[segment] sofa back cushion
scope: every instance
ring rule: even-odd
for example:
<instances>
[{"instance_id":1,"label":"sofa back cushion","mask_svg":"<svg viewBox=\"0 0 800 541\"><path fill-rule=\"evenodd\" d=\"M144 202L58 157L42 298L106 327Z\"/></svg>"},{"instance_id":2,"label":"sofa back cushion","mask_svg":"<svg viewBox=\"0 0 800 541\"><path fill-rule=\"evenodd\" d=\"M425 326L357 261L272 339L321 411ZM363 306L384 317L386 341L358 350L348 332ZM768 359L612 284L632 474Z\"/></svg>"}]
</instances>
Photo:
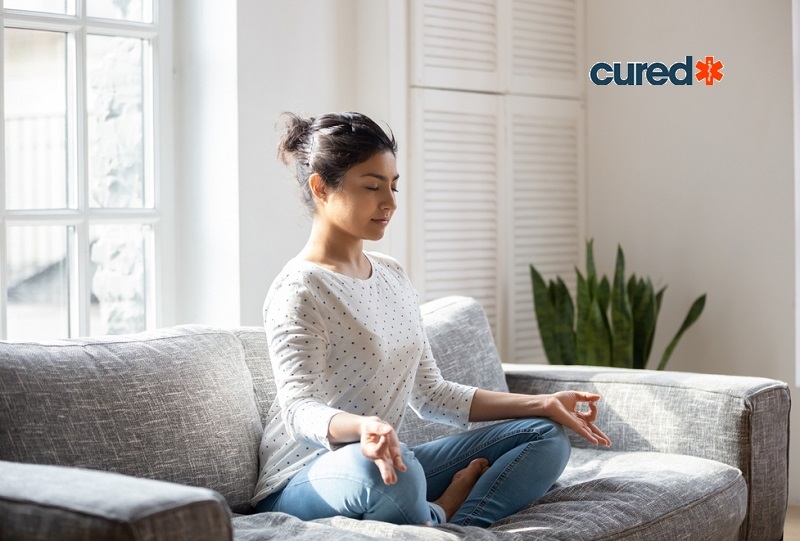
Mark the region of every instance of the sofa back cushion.
<instances>
[{"instance_id":1,"label":"sofa back cushion","mask_svg":"<svg viewBox=\"0 0 800 541\"><path fill-rule=\"evenodd\" d=\"M199 326L184 326L127 336L73 339L43 344L0 342L0 460L83 467L210 488L222 493L234 511L247 511L258 473L257 453L262 430L253 395L252 381L240 342L232 333Z\"/></svg>"},{"instance_id":2,"label":"sofa back cushion","mask_svg":"<svg viewBox=\"0 0 800 541\"><path fill-rule=\"evenodd\" d=\"M245 355L245 360L251 372L255 396L260 418L263 422L276 396L276 387L269 357L268 344L264 328L252 326L234 329L234 334L240 339Z\"/></svg>"}]
</instances>

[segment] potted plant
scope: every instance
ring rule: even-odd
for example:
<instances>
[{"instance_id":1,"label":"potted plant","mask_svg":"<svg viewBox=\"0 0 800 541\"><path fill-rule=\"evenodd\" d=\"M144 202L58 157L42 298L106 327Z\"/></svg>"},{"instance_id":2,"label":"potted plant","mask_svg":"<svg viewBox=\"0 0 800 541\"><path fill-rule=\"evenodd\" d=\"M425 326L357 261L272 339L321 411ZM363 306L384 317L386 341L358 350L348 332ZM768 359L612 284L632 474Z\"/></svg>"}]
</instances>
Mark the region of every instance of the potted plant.
<instances>
[{"instance_id":1,"label":"potted plant","mask_svg":"<svg viewBox=\"0 0 800 541\"><path fill-rule=\"evenodd\" d=\"M622 249L618 246L613 284L604 276L598 282L593 255L593 241L589 240L586 249L586 277L577 268L577 291L575 304L564 281L559 277L546 283L534 266L530 264L535 310L541 338L548 360L552 364L576 364L645 369L650 354L665 287L656 292L650 279L637 278L635 274L625 281L624 256ZM658 370L663 370L683 333L699 318L705 305L706 294L695 300L677 333L664 351L658 366Z\"/></svg>"}]
</instances>

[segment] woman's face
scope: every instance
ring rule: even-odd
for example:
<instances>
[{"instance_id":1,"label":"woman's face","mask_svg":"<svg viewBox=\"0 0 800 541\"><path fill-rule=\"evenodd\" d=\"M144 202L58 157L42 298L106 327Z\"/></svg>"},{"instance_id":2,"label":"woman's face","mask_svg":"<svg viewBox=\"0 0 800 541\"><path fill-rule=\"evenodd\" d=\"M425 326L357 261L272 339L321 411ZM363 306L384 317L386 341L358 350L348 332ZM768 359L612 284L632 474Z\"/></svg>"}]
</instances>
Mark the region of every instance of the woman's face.
<instances>
[{"instance_id":1,"label":"woman's face","mask_svg":"<svg viewBox=\"0 0 800 541\"><path fill-rule=\"evenodd\" d=\"M326 220L327 224L340 234L360 240L378 240L382 238L394 212L397 208L396 193L399 176L396 166L396 158L392 152L387 151L378 153L347 171L340 189L334 192L328 191L323 198L317 200L316 210L317 218Z\"/></svg>"}]
</instances>

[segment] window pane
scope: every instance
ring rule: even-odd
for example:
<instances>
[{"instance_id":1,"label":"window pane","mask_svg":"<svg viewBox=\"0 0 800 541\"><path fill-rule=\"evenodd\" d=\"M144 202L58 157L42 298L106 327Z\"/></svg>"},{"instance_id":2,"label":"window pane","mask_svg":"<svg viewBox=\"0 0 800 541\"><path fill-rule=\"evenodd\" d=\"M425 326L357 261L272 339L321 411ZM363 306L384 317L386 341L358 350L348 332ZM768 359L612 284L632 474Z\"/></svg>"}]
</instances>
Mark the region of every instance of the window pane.
<instances>
[{"instance_id":1,"label":"window pane","mask_svg":"<svg viewBox=\"0 0 800 541\"><path fill-rule=\"evenodd\" d=\"M152 0L87 0L87 14L91 17L95 17L151 23L152 21Z\"/></svg>"},{"instance_id":2,"label":"window pane","mask_svg":"<svg viewBox=\"0 0 800 541\"><path fill-rule=\"evenodd\" d=\"M87 39L88 94L89 188L91 206L109 208L141 208L145 205L143 91L143 41L139 39L90 35Z\"/></svg>"},{"instance_id":3,"label":"window pane","mask_svg":"<svg viewBox=\"0 0 800 541\"><path fill-rule=\"evenodd\" d=\"M68 207L67 144L66 37L65 33L6 28L4 46L4 77L6 205L8 209L41 209L64 208Z\"/></svg>"},{"instance_id":4,"label":"window pane","mask_svg":"<svg viewBox=\"0 0 800 541\"><path fill-rule=\"evenodd\" d=\"M132 333L145 330L146 268L146 248L152 234L151 226L135 225L102 225L90 227L90 246L92 270L91 299L92 305L90 327L91 335Z\"/></svg>"},{"instance_id":5,"label":"window pane","mask_svg":"<svg viewBox=\"0 0 800 541\"><path fill-rule=\"evenodd\" d=\"M74 0L4 0L3 4L5 8L14 9L64 14L74 14Z\"/></svg>"},{"instance_id":6,"label":"window pane","mask_svg":"<svg viewBox=\"0 0 800 541\"><path fill-rule=\"evenodd\" d=\"M8 264L7 291L8 339L13 340L26 340L69 336L69 273L68 246L71 229L64 226L9 226L7 230L8 240L6 247Z\"/></svg>"}]
</instances>

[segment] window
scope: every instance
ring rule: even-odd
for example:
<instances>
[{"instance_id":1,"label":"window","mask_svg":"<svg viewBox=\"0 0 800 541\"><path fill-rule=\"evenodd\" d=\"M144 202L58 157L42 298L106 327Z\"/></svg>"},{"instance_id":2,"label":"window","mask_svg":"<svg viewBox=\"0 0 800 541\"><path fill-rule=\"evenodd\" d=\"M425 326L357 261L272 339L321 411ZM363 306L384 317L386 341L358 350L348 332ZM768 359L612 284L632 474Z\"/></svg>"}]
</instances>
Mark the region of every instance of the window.
<instances>
[{"instance_id":1,"label":"window","mask_svg":"<svg viewBox=\"0 0 800 541\"><path fill-rule=\"evenodd\" d=\"M3 270L0 282L0 338L19 340L135 332L156 326L159 309L156 287L162 266L157 257L164 218L159 157L159 66L163 70L159 11L157 0L4 0L2 14L3 72L2 185L0 191L0 266Z\"/></svg>"}]
</instances>

